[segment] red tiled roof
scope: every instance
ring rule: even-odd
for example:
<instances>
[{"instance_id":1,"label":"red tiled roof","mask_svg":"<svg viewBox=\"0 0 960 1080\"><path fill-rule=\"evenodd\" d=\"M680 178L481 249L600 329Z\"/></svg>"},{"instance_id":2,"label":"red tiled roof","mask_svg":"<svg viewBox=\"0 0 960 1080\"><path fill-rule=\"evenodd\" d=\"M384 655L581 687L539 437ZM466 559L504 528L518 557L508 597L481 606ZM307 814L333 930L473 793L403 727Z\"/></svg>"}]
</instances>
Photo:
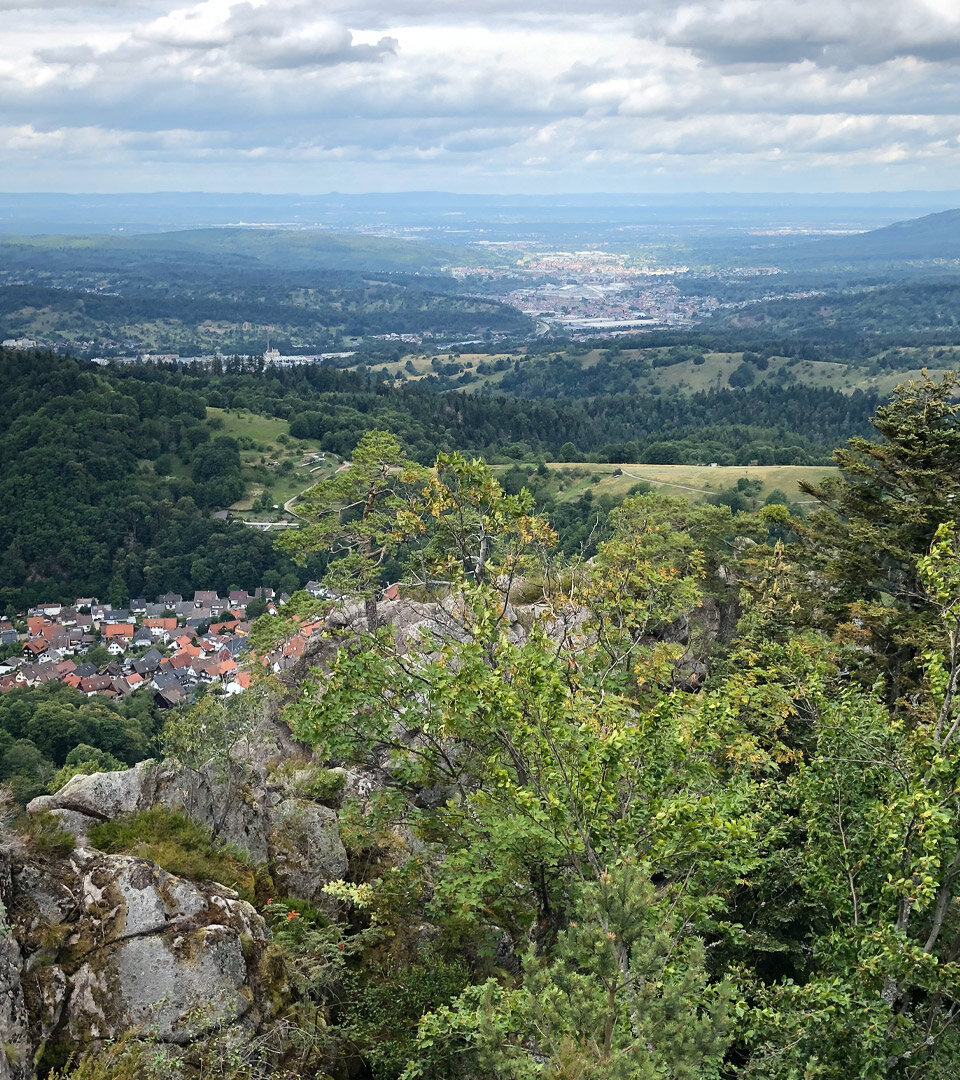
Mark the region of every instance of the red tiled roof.
<instances>
[{"instance_id":1,"label":"red tiled roof","mask_svg":"<svg viewBox=\"0 0 960 1080\"><path fill-rule=\"evenodd\" d=\"M306 640L298 633L282 645L282 653L284 656L300 658L304 652L306 644Z\"/></svg>"}]
</instances>

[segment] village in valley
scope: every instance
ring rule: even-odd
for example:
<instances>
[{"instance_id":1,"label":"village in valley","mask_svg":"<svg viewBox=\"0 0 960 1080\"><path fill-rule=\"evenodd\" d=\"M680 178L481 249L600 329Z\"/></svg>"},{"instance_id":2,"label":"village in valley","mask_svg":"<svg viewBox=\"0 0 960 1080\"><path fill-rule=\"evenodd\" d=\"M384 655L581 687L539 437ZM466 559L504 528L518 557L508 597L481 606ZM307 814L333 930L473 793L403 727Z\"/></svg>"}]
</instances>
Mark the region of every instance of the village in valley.
<instances>
[{"instance_id":1,"label":"village in valley","mask_svg":"<svg viewBox=\"0 0 960 1080\"><path fill-rule=\"evenodd\" d=\"M300 621L299 628L263 657L252 651L248 640L253 614L280 615L290 596L260 587L253 594L233 589L225 599L211 591L196 591L191 599L170 592L151 602L133 598L125 608L115 608L92 597L77 598L73 604L45 603L31 608L21 619L0 618L0 668L0 692L61 682L87 695L122 700L137 692L149 692L162 710L190 704L205 692L238 695L248 688L258 667L273 675L293 667L304 653L307 642L323 625L322 620ZM308 582L307 593L317 599L327 595L318 582Z\"/></svg>"}]
</instances>

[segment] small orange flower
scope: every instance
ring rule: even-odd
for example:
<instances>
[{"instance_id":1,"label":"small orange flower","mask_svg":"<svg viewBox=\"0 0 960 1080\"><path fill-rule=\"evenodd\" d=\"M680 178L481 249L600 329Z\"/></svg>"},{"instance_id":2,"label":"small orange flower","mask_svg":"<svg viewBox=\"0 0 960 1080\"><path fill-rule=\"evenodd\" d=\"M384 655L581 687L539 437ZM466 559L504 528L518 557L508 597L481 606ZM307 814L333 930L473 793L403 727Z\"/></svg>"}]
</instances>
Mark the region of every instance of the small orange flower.
<instances>
[{"instance_id":1,"label":"small orange flower","mask_svg":"<svg viewBox=\"0 0 960 1080\"><path fill-rule=\"evenodd\" d=\"M271 905L273 902L273 898L271 898L273 897L267 898L266 903L267 905Z\"/></svg>"},{"instance_id":2,"label":"small orange flower","mask_svg":"<svg viewBox=\"0 0 960 1080\"><path fill-rule=\"evenodd\" d=\"M287 917L288 921L294 919L299 918L298 912L294 910L288 911Z\"/></svg>"}]
</instances>

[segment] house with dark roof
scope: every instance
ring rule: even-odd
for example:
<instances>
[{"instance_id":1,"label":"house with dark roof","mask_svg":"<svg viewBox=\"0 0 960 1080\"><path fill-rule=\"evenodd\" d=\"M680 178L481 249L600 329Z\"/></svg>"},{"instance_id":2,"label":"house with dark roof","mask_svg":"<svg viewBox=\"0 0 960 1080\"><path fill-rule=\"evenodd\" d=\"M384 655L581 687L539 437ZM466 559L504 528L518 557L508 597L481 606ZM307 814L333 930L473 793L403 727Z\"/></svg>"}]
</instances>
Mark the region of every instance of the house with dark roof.
<instances>
[{"instance_id":1,"label":"house with dark roof","mask_svg":"<svg viewBox=\"0 0 960 1080\"><path fill-rule=\"evenodd\" d=\"M50 644L48 640L43 636L40 636L29 639L22 647L22 652L24 656L36 658L41 656L47 652Z\"/></svg>"},{"instance_id":2,"label":"house with dark roof","mask_svg":"<svg viewBox=\"0 0 960 1080\"><path fill-rule=\"evenodd\" d=\"M81 679L80 686L81 691L89 696L99 693L104 693L108 691L114 692L112 679L109 675L101 674Z\"/></svg>"},{"instance_id":3,"label":"house with dark roof","mask_svg":"<svg viewBox=\"0 0 960 1080\"><path fill-rule=\"evenodd\" d=\"M185 689L178 685L172 685L156 692L154 699L158 707L162 709L170 709L189 701L189 695Z\"/></svg>"}]
</instances>

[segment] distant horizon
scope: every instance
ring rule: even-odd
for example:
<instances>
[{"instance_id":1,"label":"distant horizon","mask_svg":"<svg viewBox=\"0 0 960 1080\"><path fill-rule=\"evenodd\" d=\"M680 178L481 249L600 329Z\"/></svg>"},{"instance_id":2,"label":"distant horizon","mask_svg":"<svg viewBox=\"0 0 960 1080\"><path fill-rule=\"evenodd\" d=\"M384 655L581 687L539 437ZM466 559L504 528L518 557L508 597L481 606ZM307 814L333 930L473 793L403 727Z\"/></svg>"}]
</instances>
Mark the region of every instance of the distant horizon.
<instances>
[{"instance_id":1,"label":"distant horizon","mask_svg":"<svg viewBox=\"0 0 960 1080\"><path fill-rule=\"evenodd\" d=\"M850 192L597 192L480 194L438 190L375 192L329 192L324 194L184 191L123 192L0 192L0 235L131 235L208 228L273 229L394 235L452 243L488 241L505 242L537 233L542 241L560 244L592 241L619 243L629 239L631 230L649 231L663 228L710 230L863 231L960 208L960 189L908 189L900 191Z\"/></svg>"},{"instance_id":2,"label":"distant horizon","mask_svg":"<svg viewBox=\"0 0 960 1080\"><path fill-rule=\"evenodd\" d=\"M328 198L371 198L397 196L444 196L468 199L521 199L530 201L569 198L591 198L630 199L639 198L687 200L706 197L750 198L755 197L784 198L809 198L950 195L960 196L960 187L907 188L823 189L812 190L760 188L754 189L705 189L685 191L652 191L580 190L532 192L516 190L502 191L463 191L450 188L401 188L378 190L348 191L336 189L321 191L269 191L253 189L193 188L121 189L113 191L81 190L9 190L0 188L0 197L34 198L39 197L98 198L176 196L283 198L319 199Z\"/></svg>"}]
</instances>

